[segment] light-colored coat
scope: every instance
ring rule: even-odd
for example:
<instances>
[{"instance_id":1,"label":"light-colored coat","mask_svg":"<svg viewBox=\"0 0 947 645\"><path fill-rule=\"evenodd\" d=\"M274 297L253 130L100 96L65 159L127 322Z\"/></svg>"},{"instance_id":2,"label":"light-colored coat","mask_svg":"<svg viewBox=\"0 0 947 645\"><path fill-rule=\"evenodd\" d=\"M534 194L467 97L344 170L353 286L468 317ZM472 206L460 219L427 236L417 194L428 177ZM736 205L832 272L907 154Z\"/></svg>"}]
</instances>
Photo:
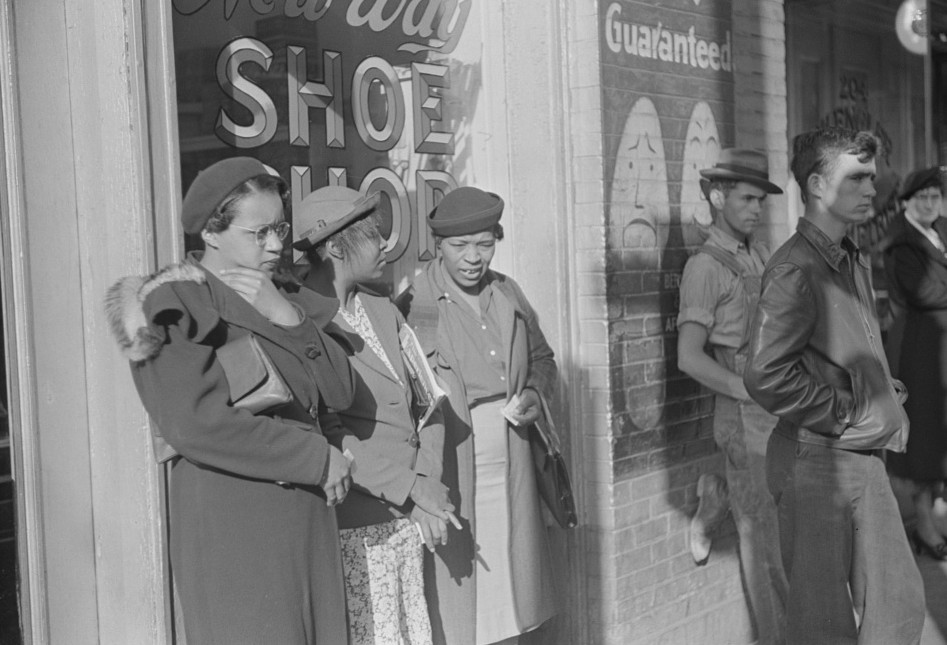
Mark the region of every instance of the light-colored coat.
<instances>
[{"instance_id":1,"label":"light-colored coat","mask_svg":"<svg viewBox=\"0 0 947 645\"><path fill-rule=\"evenodd\" d=\"M166 441L180 456L171 461L169 480L170 561L181 603L189 643L282 642L333 645L348 642L338 530L334 510L328 507L319 485L326 465L328 443L319 430L317 414L326 404L344 407L351 401L354 380L343 350L309 318L293 329L274 325L218 279L191 260L149 278L126 278L110 290L109 309L113 330L131 363L132 374L143 404ZM232 406L226 374L215 356L216 347L252 332L294 394L293 402L256 415ZM321 323L335 312L325 307Z\"/></svg>"},{"instance_id":2,"label":"light-colored coat","mask_svg":"<svg viewBox=\"0 0 947 645\"><path fill-rule=\"evenodd\" d=\"M401 384L377 355L358 334L342 325L340 314L336 319L351 348L349 359L356 376L355 396L351 407L321 416L323 431L332 443L354 455L353 488L337 510L340 528L352 528L382 523L409 514L412 506L408 496L417 476L422 475L440 480L442 470L444 430L441 413L436 412L418 435L419 443L413 441L415 423L411 409L411 392L400 349L399 333L404 322L403 316L387 298L360 291L358 296L381 344L400 379ZM304 294L294 300L306 310L310 309L309 300Z\"/></svg>"},{"instance_id":3,"label":"light-colored coat","mask_svg":"<svg viewBox=\"0 0 947 645\"><path fill-rule=\"evenodd\" d=\"M437 323L444 318L448 289L443 280L439 259L429 263L410 288L398 300L399 306L414 329L438 376L444 380L450 392L449 403L444 409L445 431L444 483L452 489L452 499L464 529L459 532L451 530L448 545L438 547L433 558L428 553L425 573L429 607L436 644L471 645L475 643L476 609L474 486L475 467L470 414L464 384L459 375L459 361L445 326ZM549 400L553 397L557 374L553 353L542 333L535 313L517 284L505 275L490 271L485 279L492 283L507 360L508 398L526 387L534 388ZM521 517L534 516L541 501L536 497L509 500L510 506L512 580L518 625L525 630L539 625L555 614L555 590L545 526L522 522ZM534 469L526 429L508 425L510 469Z\"/></svg>"}]
</instances>

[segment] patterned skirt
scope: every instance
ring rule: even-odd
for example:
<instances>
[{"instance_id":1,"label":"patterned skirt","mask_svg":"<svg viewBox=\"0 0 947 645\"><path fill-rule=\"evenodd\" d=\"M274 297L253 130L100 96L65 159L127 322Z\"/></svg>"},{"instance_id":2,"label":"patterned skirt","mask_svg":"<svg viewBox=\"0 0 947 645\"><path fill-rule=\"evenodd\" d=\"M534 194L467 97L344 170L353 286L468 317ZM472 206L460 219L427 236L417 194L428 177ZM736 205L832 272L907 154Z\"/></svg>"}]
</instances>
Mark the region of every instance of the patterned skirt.
<instances>
[{"instance_id":1,"label":"patterned skirt","mask_svg":"<svg viewBox=\"0 0 947 645\"><path fill-rule=\"evenodd\" d=\"M432 634L424 591L423 568L423 541L415 524L405 517L380 524L341 530L340 532L351 645L432 645Z\"/></svg>"}]
</instances>

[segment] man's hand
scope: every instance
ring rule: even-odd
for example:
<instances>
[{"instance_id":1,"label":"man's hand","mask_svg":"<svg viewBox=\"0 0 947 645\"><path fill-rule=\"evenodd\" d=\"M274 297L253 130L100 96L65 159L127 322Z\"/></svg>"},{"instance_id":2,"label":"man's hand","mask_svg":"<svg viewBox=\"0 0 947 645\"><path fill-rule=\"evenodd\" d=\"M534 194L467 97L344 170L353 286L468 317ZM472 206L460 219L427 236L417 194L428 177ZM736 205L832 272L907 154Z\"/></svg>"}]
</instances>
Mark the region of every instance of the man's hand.
<instances>
[{"instance_id":1,"label":"man's hand","mask_svg":"<svg viewBox=\"0 0 947 645\"><path fill-rule=\"evenodd\" d=\"M542 411L540 398L538 393L533 388L526 388L518 395L518 404L508 408L505 415L511 422L518 426L523 426L531 424L541 417Z\"/></svg>"},{"instance_id":2,"label":"man's hand","mask_svg":"<svg viewBox=\"0 0 947 645\"><path fill-rule=\"evenodd\" d=\"M441 482L422 475L418 475L409 495L414 502L416 506L446 523L450 521L456 528L461 529L460 524L453 512L455 508L448 498L449 489Z\"/></svg>"},{"instance_id":3,"label":"man's hand","mask_svg":"<svg viewBox=\"0 0 947 645\"><path fill-rule=\"evenodd\" d=\"M273 323L285 326L294 326L301 322L300 315L290 302L284 298L267 274L258 270L241 267L223 270L218 274L222 281L234 290L258 311Z\"/></svg>"},{"instance_id":4,"label":"man's hand","mask_svg":"<svg viewBox=\"0 0 947 645\"><path fill-rule=\"evenodd\" d=\"M433 553L437 545L446 545L448 541L448 536L447 523L442 519L431 514L424 510L420 506L415 505L410 514L410 519L418 528L421 534L422 539L429 551Z\"/></svg>"},{"instance_id":5,"label":"man's hand","mask_svg":"<svg viewBox=\"0 0 947 645\"><path fill-rule=\"evenodd\" d=\"M351 463L335 446L329 446L328 461L323 479L320 484L326 495L328 506L333 506L342 502L347 494L351 486Z\"/></svg>"}]
</instances>

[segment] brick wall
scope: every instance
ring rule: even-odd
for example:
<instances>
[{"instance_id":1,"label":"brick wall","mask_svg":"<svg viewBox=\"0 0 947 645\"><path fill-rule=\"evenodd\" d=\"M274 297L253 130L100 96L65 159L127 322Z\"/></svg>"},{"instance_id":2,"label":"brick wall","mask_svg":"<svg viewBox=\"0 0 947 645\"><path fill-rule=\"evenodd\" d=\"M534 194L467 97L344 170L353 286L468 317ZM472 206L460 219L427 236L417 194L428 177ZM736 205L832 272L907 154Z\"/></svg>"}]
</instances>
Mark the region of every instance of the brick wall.
<instances>
[{"instance_id":1,"label":"brick wall","mask_svg":"<svg viewBox=\"0 0 947 645\"><path fill-rule=\"evenodd\" d=\"M736 106L736 145L768 152L770 175L774 181L795 196L792 176L789 169L785 24L784 0L734 1L733 12L735 70L735 90L740 99ZM765 233L774 249L794 232L795 222L790 222L788 215L788 195L771 196L767 199L764 219Z\"/></svg>"},{"instance_id":2,"label":"brick wall","mask_svg":"<svg viewBox=\"0 0 947 645\"><path fill-rule=\"evenodd\" d=\"M721 147L740 145L768 149L774 177L786 172L786 109L782 2L698 2L686 0L667 2L601 1L598 8L601 79L602 166L605 231L590 228L588 234L605 247L604 285L597 270L579 282L599 297L604 286L606 321L588 320L589 350L601 361L602 333L607 351L608 379L596 378L585 406L584 468L589 619L587 642L611 644L688 643L750 643L755 637L741 587L734 527L729 522L719 530L710 562L701 568L694 565L687 547L686 525L696 506L695 483L701 472L723 472L722 456L713 443L711 427L712 397L676 369L677 289L688 249L700 242L695 222L706 216L707 206L696 192L697 169L710 165ZM785 205L778 202L769 209L770 237L785 236ZM703 52L727 50L731 69L692 58L703 39ZM687 51L674 45L687 42Z\"/></svg>"}]
</instances>

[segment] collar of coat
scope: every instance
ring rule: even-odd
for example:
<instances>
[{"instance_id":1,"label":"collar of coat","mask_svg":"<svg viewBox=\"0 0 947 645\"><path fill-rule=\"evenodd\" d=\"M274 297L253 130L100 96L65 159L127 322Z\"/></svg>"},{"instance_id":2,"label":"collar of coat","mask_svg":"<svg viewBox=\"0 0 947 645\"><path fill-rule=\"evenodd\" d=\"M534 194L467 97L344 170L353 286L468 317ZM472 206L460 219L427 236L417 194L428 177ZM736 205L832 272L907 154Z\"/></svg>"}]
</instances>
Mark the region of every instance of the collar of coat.
<instances>
[{"instance_id":1,"label":"collar of coat","mask_svg":"<svg viewBox=\"0 0 947 645\"><path fill-rule=\"evenodd\" d=\"M199 337L211 330L221 318L233 322L242 321L240 325L259 333L271 328L272 324L215 276L204 269L199 263L201 253L190 253L185 261L167 266L149 276L130 276L120 279L106 292L105 307L109 326L125 358L133 362L144 361L158 354L166 338L161 324L156 320L164 310L163 306L154 302L146 307L147 297L166 284L205 285L210 292L210 303L190 312L200 330ZM289 299L294 302L301 297L306 299L305 312L320 328L327 329L338 307L337 300L296 287L299 293ZM293 287L275 279L282 290Z\"/></svg>"},{"instance_id":2,"label":"collar of coat","mask_svg":"<svg viewBox=\"0 0 947 645\"><path fill-rule=\"evenodd\" d=\"M813 246L826 262L830 266L837 272L841 271L841 264L850 253L863 268L870 269L870 265L855 242L846 234L840 243L835 243L816 225L806 218L801 218L797 225L797 232Z\"/></svg>"},{"instance_id":3,"label":"collar of coat","mask_svg":"<svg viewBox=\"0 0 947 645\"><path fill-rule=\"evenodd\" d=\"M153 274L145 276L127 276L119 280L107 291L105 301L106 314L111 331L119 345L123 355L129 360L135 362L142 361L154 356L159 352L165 336L153 327L145 314L144 300L157 288L165 284L184 281L204 284L207 280L204 270L194 262L187 260L180 263L167 266Z\"/></svg>"}]
</instances>

